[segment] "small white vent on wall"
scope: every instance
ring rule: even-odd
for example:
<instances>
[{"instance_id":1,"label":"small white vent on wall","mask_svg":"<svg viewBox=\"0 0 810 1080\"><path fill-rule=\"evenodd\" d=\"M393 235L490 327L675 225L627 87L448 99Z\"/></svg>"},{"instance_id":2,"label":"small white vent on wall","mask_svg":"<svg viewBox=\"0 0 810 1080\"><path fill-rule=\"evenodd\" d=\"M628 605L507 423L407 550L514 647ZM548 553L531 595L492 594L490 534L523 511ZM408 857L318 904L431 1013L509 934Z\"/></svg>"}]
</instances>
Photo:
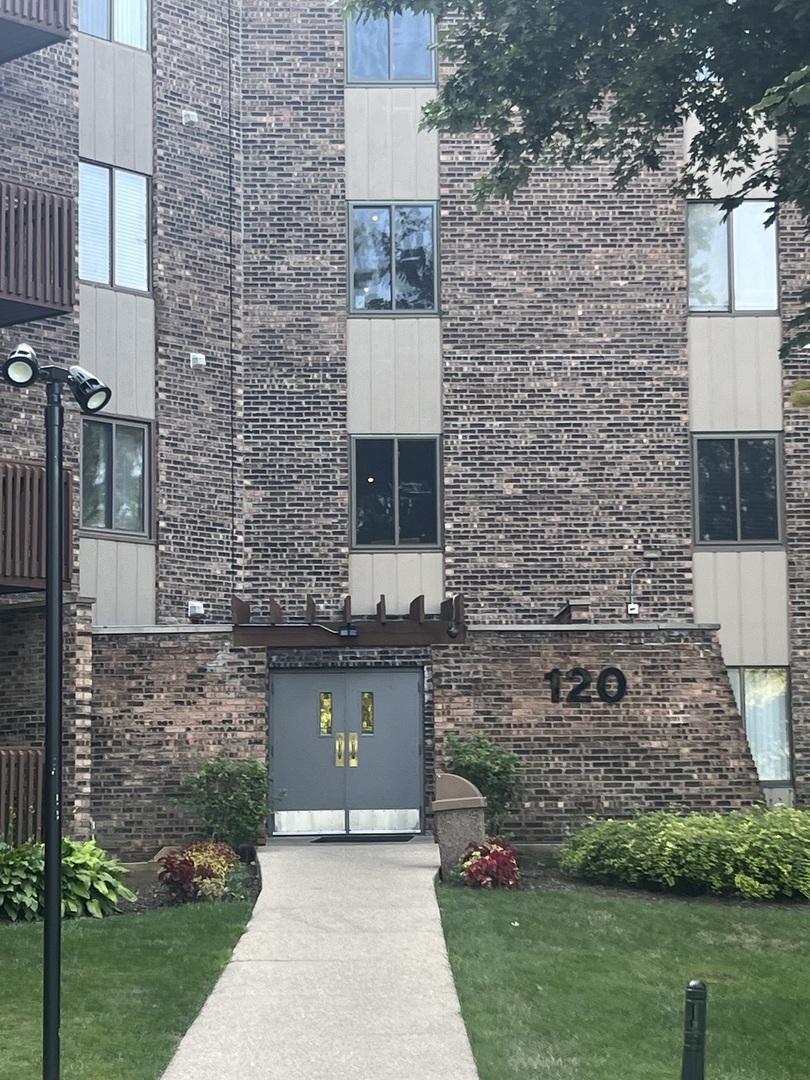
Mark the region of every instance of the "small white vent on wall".
<instances>
[{"instance_id":1,"label":"small white vent on wall","mask_svg":"<svg viewBox=\"0 0 810 1080\"><path fill-rule=\"evenodd\" d=\"M191 352L189 358L190 366L191 368L204 367L206 366L206 355L199 352Z\"/></svg>"},{"instance_id":2,"label":"small white vent on wall","mask_svg":"<svg viewBox=\"0 0 810 1080\"><path fill-rule=\"evenodd\" d=\"M198 113L194 110L184 109L182 112L182 122L183 126L196 126L199 121Z\"/></svg>"}]
</instances>

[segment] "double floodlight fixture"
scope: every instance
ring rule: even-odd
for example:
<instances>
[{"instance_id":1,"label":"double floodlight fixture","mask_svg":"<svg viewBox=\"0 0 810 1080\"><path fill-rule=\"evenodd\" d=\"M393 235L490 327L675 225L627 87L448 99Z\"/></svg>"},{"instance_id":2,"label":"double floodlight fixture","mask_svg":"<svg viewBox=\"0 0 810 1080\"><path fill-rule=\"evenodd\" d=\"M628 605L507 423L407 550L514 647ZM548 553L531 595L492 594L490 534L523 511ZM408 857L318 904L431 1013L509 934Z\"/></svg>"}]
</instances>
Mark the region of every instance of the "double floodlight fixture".
<instances>
[{"instance_id":1,"label":"double floodlight fixture","mask_svg":"<svg viewBox=\"0 0 810 1080\"><path fill-rule=\"evenodd\" d=\"M66 369L53 365L40 365L37 360L36 353L30 345L24 343L19 345L9 354L2 367L2 377L5 382L13 386L26 387L38 380L48 383L65 383L70 386L73 396L84 413L93 414L102 410L111 399L111 389L80 366L72 366Z\"/></svg>"}]
</instances>

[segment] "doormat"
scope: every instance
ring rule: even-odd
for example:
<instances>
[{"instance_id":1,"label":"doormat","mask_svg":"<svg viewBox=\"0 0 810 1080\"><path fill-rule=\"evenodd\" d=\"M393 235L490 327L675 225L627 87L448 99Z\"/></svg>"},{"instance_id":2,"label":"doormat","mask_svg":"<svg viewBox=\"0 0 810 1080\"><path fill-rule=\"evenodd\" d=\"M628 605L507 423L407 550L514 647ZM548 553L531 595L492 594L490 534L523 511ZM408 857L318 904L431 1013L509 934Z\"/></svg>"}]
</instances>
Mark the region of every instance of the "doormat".
<instances>
[{"instance_id":1,"label":"doormat","mask_svg":"<svg viewBox=\"0 0 810 1080\"><path fill-rule=\"evenodd\" d=\"M385 843L406 842L412 839L414 834L331 834L314 838L311 843Z\"/></svg>"}]
</instances>

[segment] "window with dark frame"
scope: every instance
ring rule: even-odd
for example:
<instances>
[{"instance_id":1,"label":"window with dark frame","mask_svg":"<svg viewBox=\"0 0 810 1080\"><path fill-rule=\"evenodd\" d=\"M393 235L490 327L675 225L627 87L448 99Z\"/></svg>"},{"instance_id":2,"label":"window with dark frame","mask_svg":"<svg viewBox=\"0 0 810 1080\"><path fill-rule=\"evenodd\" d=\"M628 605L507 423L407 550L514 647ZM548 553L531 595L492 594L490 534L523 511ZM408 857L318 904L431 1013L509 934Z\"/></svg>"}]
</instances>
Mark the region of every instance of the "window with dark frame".
<instances>
[{"instance_id":1,"label":"window with dark frame","mask_svg":"<svg viewBox=\"0 0 810 1080\"><path fill-rule=\"evenodd\" d=\"M147 426L127 421L84 419L82 426L81 474L81 522L83 528L105 530L144 535L148 532L146 505Z\"/></svg>"},{"instance_id":2,"label":"window with dark frame","mask_svg":"<svg viewBox=\"0 0 810 1080\"><path fill-rule=\"evenodd\" d=\"M778 311L777 249L776 225L766 227L765 223L771 204L762 200L746 200L726 218L720 206L712 202L688 202L689 311L697 313L720 313L765 312Z\"/></svg>"},{"instance_id":3,"label":"window with dark frame","mask_svg":"<svg viewBox=\"0 0 810 1080\"><path fill-rule=\"evenodd\" d=\"M86 34L144 50L148 49L148 0L79 0L79 30Z\"/></svg>"},{"instance_id":4,"label":"window with dark frame","mask_svg":"<svg viewBox=\"0 0 810 1080\"><path fill-rule=\"evenodd\" d=\"M351 311L355 313L435 312L437 308L435 270L435 206L431 204L408 204L384 205L352 204L350 208L351 252L350 281Z\"/></svg>"},{"instance_id":5,"label":"window with dark frame","mask_svg":"<svg viewBox=\"0 0 810 1080\"><path fill-rule=\"evenodd\" d=\"M398 547L405 548L436 547L439 543L439 438L411 437L370 437L353 439L353 546L357 548L370 547Z\"/></svg>"},{"instance_id":6,"label":"window with dark frame","mask_svg":"<svg viewBox=\"0 0 810 1080\"><path fill-rule=\"evenodd\" d=\"M149 290L150 245L149 240L149 189L147 176L83 161L79 164L79 276L83 281L145 292Z\"/></svg>"},{"instance_id":7,"label":"window with dark frame","mask_svg":"<svg viewBox=\"0 0 810 1080\"><path fill-rule=\"evenodd\" d=\"M784 667L746 667L728 669L737 705L745 724L746 733L760 781L764 783L789 784L792 776L788 669Z\"/></svg>"},{"instance_id":8,"label":"window with dark frame","mask_svg":"<svg viewBox=\"0 0 810 1080\"><path fill-rule=\"evenodd\" d=\"M778 543L781 537L780 522L780 474L777 455L778 440L776 436L697 436L694 441L696 504L696 543L737 543L741 544Z\"/></svg>"},{"instance_id":9,"label":"window with dark frame","mask_svg":"<svg viewBox=\"0 0 810 1080\"><path fill-rule=\"evenodd\" d=\"M353 84L396 82L406 84L432 83L436 81L435 53L431 47L435 39L433 18L428 14L405 10L378 18L359 17L347 22L347 81Z\"/></svg>"}]
</instances>

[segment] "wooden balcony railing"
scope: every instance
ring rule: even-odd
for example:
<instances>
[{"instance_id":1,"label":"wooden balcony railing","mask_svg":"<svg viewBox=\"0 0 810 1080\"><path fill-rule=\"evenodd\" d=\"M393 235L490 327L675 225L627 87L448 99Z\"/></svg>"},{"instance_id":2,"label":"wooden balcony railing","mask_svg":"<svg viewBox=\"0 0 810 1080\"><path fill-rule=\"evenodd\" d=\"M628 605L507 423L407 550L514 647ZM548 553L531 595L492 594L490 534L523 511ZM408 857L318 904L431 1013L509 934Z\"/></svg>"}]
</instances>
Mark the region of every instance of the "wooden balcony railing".
<instances>
[{"instance_id":1,"label":"wooden balcony railing","mask_svg":"<svg viewBox=\"0 0 810 1080\"><path fill-rule=\"evenodd\" d=\"M0 0L0 64L38 50L69 37L71 9L70 0Z\"/></svg>"},{"instance_id":2,"label":"wooden balcony railing","mask_svg":"<svg viewBox=\"0 0 810 1080\"><path fill-rule=\"evenodd\" d=\"M17 846L27 840L40 841L42 837L42 815L44 771L44 753L43 749L9 748L0 748L0 841L9 841Z\"/></svg>"},{"instance_id":3,"label":"wooden balcony railing","mask_svg":"<svg viewBox=\"0 0 810 1080\"><path fill-rule=\"evenodd\" d=\"M46 483L44 466L4 460L0 460L0 591L43 590L46 583ZM63 583L68 586L71 581L73 557L72 532L72 491L71 472L66 469L63 475L64 516L63 521L64 536Z\"/></svg>"},{"instance_id":4,"label":"wooden balcony railing","mask_svg":"<svg viewBox=\"0 0 810 1080\"><path fill-rule=\"evenodd\" d=\"M74 207L72 198L21 184L0 180L0 327L70 312L74 303Z\"/></svg>"}]
</instances>

